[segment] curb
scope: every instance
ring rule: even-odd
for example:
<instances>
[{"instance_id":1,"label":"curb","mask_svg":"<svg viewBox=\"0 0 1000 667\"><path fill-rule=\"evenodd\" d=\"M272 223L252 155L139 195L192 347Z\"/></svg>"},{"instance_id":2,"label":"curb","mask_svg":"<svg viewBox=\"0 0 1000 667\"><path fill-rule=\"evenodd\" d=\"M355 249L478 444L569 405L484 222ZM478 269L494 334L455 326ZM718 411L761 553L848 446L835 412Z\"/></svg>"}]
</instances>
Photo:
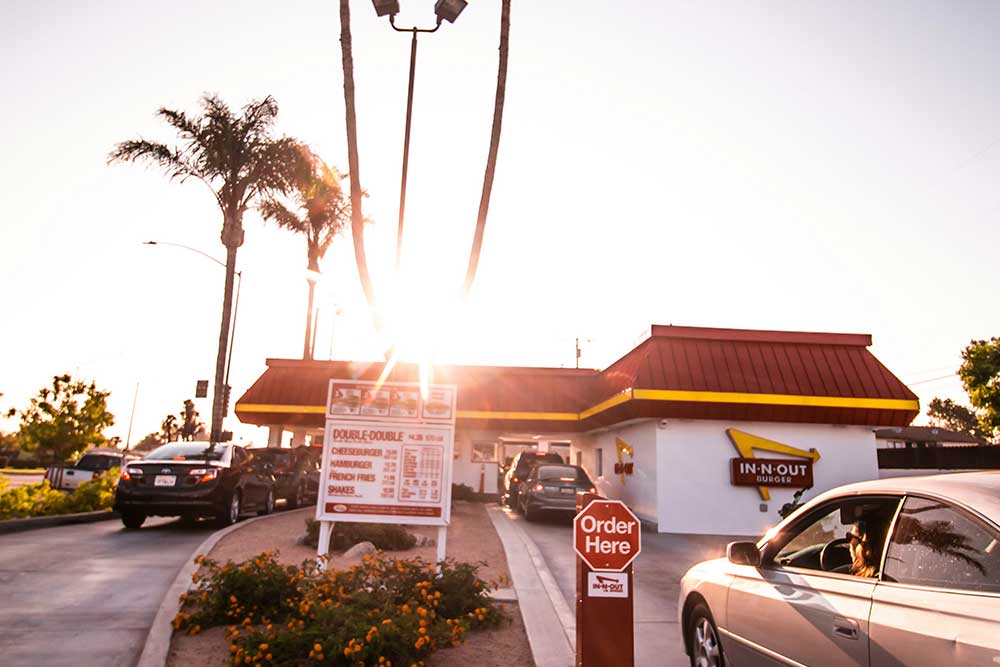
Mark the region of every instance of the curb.
<instances>
[{"instance_id":1,"label":"curb","mask_svg":"<svg viewBox=\"0 0 1000 667\"><path fill-rule=\"evenodd\" d=\"M66 525L90 523L121 518L117 512L106 510L99 511L17 519L0 521L0 534Z\"/></svg>"},{"instance_id":2,"label":"curb","mask_svg":"<svg viewBox=\"0 0 1000 667\"><path fill-rule=\"evenodd\" d=\"M304 508L300 510L294 510L246 519L226 528L218 530L207 537L192 553L186 564L181 568L173 582L164 595L146 638L143 650L135 667L162 667L166 664L173 632L172 621L180 609L180 595L189 591L192 583L192 576L199 567L193 560L200 554L206 554L224 537L235 531L262 520L286 515L291 512L300 511L305 512L315 508Z\"/></svg>"},{"instance_id":3,"label":"curb","mask_svg":"<svg viewBox=\"0 0 1000 667\"><path fill-rule=\"evenodd\" d=\"M575 617L559 590L556 581L535 543L517 523L508 519L503 510L495 506L486 506L489 516L503 545L529 642L536 667L571 667L576 664L575 651L576 628ZM563 633L551 632L556 625L562 629Z\"/></svg>"}]
</instances>

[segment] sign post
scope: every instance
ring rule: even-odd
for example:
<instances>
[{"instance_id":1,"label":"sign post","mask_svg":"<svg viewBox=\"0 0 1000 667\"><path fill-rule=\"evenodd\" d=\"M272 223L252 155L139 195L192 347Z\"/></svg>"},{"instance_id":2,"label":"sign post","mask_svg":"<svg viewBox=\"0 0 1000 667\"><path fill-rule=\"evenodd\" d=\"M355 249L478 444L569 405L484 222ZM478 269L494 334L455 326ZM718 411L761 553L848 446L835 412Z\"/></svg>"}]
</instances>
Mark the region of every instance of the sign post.
<instances>
[{"instance_id":1,"label":"sign post","mask_svg":"<svg viewBox=\"0 0 1000 667\"><path fill-rule=\"evenodd\" d=\"M328 553L334 523L338 521L438 526L437 562L444 560L446 553L446 529L450 520L452 467L457 391L455 385L431 385L424 396L416 383L330 380L324 437L320 491L318 495L316 517L320 524L318 555L322 556Z\"/></svg>"},{"instance_id":2,"label":"sign post","mask_svg":"<svg viewBox=\"0 0 1000 667\"><path fill-rule=\"evenodd\" d=\"M615 500L607 500L593 493L577 493L577 514L574 520L574 545L577 555L577 593L576 616L577 650L576 667L634 667L633 592L632 562L641 550L640 522L623 502Z\"/></svg>"}]
</instances>

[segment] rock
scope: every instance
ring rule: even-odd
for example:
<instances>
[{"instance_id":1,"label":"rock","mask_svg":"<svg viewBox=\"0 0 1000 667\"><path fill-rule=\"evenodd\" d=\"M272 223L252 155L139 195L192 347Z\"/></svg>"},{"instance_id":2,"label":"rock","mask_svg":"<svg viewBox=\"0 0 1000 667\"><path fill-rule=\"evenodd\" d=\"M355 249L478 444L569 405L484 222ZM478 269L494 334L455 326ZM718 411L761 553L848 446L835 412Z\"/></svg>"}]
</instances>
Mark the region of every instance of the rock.
<instances>
[{"instance_id":1,"label":"rock","mask_svg":"<svg viewBox=\"0 0 1000 667\"><path fill-rule=\"evenodd\" d=\"M360 560L365 556L375 554L377 551L376 547L370 542L364 541L355 545L349 549L343 554L345 558Z\"/></svg>"}]
</instances>

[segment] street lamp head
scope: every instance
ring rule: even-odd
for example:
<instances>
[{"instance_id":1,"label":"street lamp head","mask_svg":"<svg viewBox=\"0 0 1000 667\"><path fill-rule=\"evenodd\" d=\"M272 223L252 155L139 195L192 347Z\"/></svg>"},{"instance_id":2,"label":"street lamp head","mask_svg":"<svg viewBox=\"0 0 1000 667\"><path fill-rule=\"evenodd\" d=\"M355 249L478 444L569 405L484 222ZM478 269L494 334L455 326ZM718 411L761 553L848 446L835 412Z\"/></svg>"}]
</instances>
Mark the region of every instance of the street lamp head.
<instances>
[{"instance_id":1,"label":"street lamp head","mask_svg":"<svg viewBox=\"0 0 1000 667\"><path fill-rule=\"evenodd\" d=\"M435 4L435 13L439 23L443 20L453 23L458 17L467 5L466 0L438 0Z\"/></svg>"},{"instance_id":2,"label":"street lamp head","mask_svg":"<svg viewBox=\"0 0 1000 667\"><path fill-rule=\"evenodd\" d=\"M378 17L389 15L391 16L399 13L400 9L398 0L372 0L374 8Z\"/></svg>"}]
</instances>

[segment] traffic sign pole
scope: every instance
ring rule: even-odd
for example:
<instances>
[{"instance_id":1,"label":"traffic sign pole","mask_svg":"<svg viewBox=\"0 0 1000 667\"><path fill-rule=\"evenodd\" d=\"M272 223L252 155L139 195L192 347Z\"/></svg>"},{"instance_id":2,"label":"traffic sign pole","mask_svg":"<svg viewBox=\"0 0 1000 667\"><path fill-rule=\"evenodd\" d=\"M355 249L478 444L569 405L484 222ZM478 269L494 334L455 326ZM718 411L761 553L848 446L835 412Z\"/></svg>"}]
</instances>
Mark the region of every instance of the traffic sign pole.
<instances>
[{"instance_id":1,"label":"traffic sign pole","mask_svg":"<svg viewBox=\"0 0 1000 667\"><path fill-rule=\"evenodd\" d=\"M576 571L577 581L576 624L576 667L634 667L633 590L632 561L640 551L639 522L620 501L608 501L593 493L577 493L577 516L574 522L574 542L578 554ZM606 569L593 569L592 564ZM598 505L590 507L597 500Z\"/></svg>"}]
</instances>

